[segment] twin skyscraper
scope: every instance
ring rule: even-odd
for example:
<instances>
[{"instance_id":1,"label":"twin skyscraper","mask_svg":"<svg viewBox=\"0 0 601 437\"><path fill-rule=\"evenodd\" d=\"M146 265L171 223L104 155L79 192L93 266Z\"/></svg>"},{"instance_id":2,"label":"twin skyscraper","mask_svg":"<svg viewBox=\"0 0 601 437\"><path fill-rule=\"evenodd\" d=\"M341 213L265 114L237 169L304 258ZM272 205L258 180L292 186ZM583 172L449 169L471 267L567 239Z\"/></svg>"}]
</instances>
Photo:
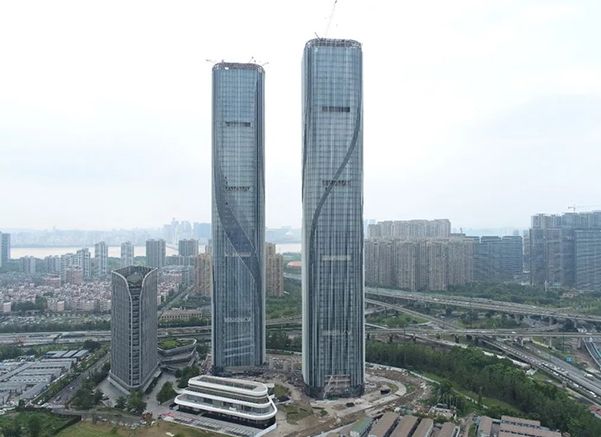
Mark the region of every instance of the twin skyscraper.
<instances>
[{"instance_id":1,"label":"twin skyscraper","mask_svg":"<svg viewBox=\"0 0 601 437\"><path fill-rule=\"evenodd\" d=\"M303 108L302 195L303 209L302 274L303 376L307 391L312 397L353 396L363 393L364 373L363 221L362 49L358 42L349 40L315 39L306 43L303 59ZM262 368L265 363L265 202L264 153L265 122L264 117L264 69L255 64L219 63L213 67L213 199L212 204L213 242L213 365L215 374L225 374Z\"/></svg>"}]
</instances>

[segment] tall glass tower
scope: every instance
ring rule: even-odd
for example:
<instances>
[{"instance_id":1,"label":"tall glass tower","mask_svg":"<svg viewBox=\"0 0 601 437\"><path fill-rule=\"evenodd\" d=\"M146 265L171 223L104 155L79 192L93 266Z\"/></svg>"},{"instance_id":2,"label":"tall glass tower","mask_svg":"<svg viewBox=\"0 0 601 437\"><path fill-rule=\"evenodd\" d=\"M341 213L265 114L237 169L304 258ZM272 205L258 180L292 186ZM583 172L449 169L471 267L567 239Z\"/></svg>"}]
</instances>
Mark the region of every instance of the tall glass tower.
<instances>
[{"instance_id":1,"label":"tall glass tower","mask_svg":"<svg viewBox=\"0 0 601 437\"><path fill-rule=\"evenodd\" d=\"M149 386L158 367L157 336L158 323L157 314L157 298L158 270L150 267L130 266L112 271L111 354L111 367L109 375L109 380L124 393L134 390L144 391Z\"/></svg>"},{"instance_id":2,"label":"tall glass tower","mask_svg":"<svg viewBox=\"0 0 601 437\"><path fill-rule=\"evenodd\" d=\"M306 43L303 60L303 248L302 277L303 299L303 376L308 394L315 397L355 396L363 393L364 377L363 225L362 221L363 197L362 75L362 51L360 43L350 40L315 39Z\"/></svg>"},{"instance_id":3,"label":"tall glass tower","mask_svg":"<svg viewBox=\"0 0 601 437\"><path fill-rule=\"evenodd\" d=\"M217 374L234 372L263 365L265 361L265 311L264 214L264 72L261 66L253 64L219 63L213 67L213 184L212 211L213 281L213 370Z\"/></svg>"}]
</instances>

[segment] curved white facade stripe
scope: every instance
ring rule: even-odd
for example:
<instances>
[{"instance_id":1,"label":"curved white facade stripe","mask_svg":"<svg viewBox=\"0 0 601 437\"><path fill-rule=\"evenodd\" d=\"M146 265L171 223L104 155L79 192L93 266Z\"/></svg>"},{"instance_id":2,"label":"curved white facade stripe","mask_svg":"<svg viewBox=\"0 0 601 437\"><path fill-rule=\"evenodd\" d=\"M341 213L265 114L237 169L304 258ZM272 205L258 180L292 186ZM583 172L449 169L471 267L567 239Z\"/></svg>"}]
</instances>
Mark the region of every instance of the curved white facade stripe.
<instances>
[{"instance_id":1,"label":"curved white facade stripe","mask_svg":"<svg viewBox=\"0 0 601 437\"><path fill-rule=\"evenodd\" d=\"M303 374L308 393L317 397L358 395L362 393L364 381L363 270L363 158L362 109L362 51L359 42L349 40L315 39L307 43L304 50L303 67L303 260Z\"/></svg>"},{"instance_id":2,"label":"curved white facade stripe","mask_svg":"<svg viewBox=\"0 0 601 437\"><path fill-rule=\"evenodd\" d=\"M253 64L219 63L213 69L213 185L212 219L213 253L213 357L214 373L221 374L240 368L261 366L265 363L264 199L264 72L261 66Z\"/></svg>"},{"instance_id":3,"label":"curved white facade stripe","mask_svg":"<svg viewBox=\"0 0 601 437\"><path fill-rule=\"evenodd\" d=\"M277 411L275 404L268 394L268 390L265 384L243 380L202 375L198 377L190 378L188 387L174 399L181 410L199 413L210 414L225 420L241 423L261 428L265 428L273 425Z\"/></svg>"}]
</instances>

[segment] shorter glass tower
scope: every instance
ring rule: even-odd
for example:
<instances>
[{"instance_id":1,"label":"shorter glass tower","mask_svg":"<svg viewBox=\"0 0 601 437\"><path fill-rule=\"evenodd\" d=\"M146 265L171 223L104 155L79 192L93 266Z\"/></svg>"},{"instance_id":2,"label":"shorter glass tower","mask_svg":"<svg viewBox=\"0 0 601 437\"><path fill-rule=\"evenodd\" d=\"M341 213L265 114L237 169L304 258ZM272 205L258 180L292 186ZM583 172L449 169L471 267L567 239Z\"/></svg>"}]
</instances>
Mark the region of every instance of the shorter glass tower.
<instances>
[{"instance_id":1,"label":"shorter glass tower","mask_svg":"<svg viewBox=\"0 0 601 437\"><path fill-rule=\"evenodd\" d=\"M241 371L262 366L265 361L265 328L264 179L264 72L262 67L255 64L219 63L213 67L213 145L212 149L213 191L212 202L213 292L212 334L213 346L213 370L217 375Z\"/></svg>"},{"instance_id":2,"label":"shorter glass tower","mask_svg":"<svg viewBox=\"0 0 601 437\"><path fill-rule=\"evenodd\" d=\"M157 297L158 269L140 266L129 266L112 272L111 355L111 367L108 379L125 394L135 390L144 391L149 385L158 367L158 354L157 350L158 336Z\"/></svg>"}]
</instances>

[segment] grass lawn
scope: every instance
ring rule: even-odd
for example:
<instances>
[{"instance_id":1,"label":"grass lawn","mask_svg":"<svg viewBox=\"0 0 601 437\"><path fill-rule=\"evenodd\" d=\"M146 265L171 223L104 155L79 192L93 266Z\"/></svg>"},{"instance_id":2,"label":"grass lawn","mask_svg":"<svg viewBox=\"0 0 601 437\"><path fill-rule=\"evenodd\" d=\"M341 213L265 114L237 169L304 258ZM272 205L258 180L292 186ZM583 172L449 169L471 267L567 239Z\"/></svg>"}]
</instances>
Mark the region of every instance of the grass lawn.
<instances>
[{"instance_id":1,"label":"grass lawn","mask_svg":"<svg viewBox=\"0 0 601 437\"><path fill-rule=\"evenodd\" d=\"M281 407L286 414L286 419L289 424L295 424L306 417L313 415L313 411L311 407L297 404L292 404L284 405Z\"/></svg>"},{"instance_id":2,"label":"grass lawn","mask_svg":"<svg viewBox=\"0 0 601 437\"><path fill-rule=\"evenodd\" d=\"M164 350L168 350L173 349L191 344L194 341L191 339L190 339L167 338L160 341L158 347Z\"/></svg>"},{"instance_id":3,"label":"grass lawn","mask_svg":"<svg viewBox=\"0 0 601 437\"><path fill-rule=\"evenodd\" d=\"M0 416L0 428L9 423L16 421L23 427L26 428L28 422L32 417L36 416L42 425L42 428L40 433L40 437L53 436L55 431L67 423L68 419L45 412L29 411L24 411L22 412L13 413ZM27 436L26 432L22 435Z\"/></svg>"},{"instance_id":4,"label":"grass lawn","mask_svg":"<svg viewBox=\"0 0 601 437\"><path fill-rule=\"evenodd\" d=\"M142 428L134 430L123 428L114 428L112 425L103 423L93 424L90 422L81 422L62 431L56 437L153 437L167 437L167 432L182 437L224 437L221 434L204 431L167 422L161 421L149 428Z\"/></svg>"}]
</instances>

